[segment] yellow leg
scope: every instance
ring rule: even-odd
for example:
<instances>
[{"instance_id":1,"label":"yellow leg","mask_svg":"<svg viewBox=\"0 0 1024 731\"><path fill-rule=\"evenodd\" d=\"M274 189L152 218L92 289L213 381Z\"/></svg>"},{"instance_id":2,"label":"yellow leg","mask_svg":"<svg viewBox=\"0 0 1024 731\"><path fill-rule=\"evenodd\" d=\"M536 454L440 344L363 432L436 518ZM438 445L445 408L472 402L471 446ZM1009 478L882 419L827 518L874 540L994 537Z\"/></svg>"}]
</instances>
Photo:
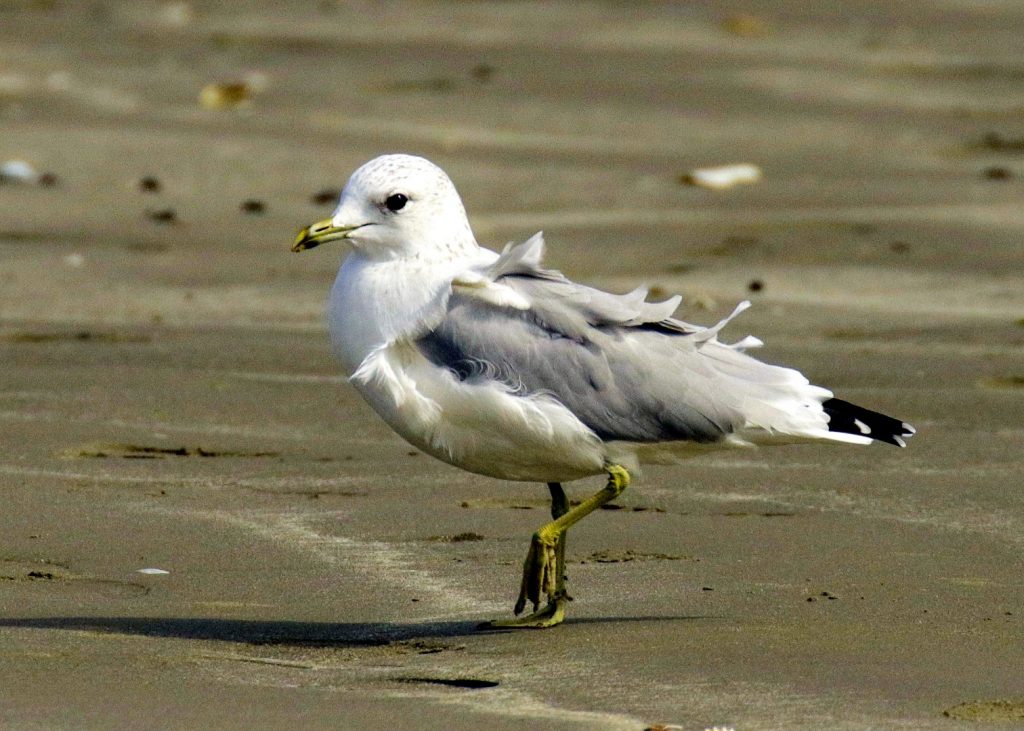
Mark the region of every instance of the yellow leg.
<instances>
[{"instance_id":1,"label":"yellow leg","mask_svg":"<svg viewBox=\"0 0 1024 731\"><path fill-rule=\"evenodd\" d=\"M568 529L595 510L619 496L628 486L630 479L628 471L620 465L609 464L606 468L609 478L605 487L570 510L560 485L551 482L553 520L545 525L534 534L524 565L520 592L514 610L517 615L523 611L528 601L533 604L535 612L522 618L490 622L488 626L508 628L542 628L557 625L563 621L565 603L570 600L565 589L565 538ZM548 604L542 609L538 610L542 591L548 597Z\"/></svg>"}]
</instances>

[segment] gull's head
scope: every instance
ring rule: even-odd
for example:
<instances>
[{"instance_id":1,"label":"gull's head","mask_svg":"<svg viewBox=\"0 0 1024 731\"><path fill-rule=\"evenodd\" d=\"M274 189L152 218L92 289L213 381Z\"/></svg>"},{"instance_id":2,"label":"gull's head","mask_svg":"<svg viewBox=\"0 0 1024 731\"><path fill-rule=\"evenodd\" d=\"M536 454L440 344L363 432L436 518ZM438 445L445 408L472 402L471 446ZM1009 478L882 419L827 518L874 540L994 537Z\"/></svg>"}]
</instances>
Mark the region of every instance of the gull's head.
<instances>
[{"instance_id":1,"label":"gull's head","mask_svg":"<svg viewBox=\"0 0 1024 731\"><path fill-rule=\"evenodd\" d=\"M332 217L301 230L291 250L298 252L334 240L346 240L353 248L371 258L394 258L416 256L457 256L477 248L462 202L453 184L443 170L424 158L401 154L380 156L364 164L353 173L344 188L338 205Z\"/></svg>"}]
</instances>

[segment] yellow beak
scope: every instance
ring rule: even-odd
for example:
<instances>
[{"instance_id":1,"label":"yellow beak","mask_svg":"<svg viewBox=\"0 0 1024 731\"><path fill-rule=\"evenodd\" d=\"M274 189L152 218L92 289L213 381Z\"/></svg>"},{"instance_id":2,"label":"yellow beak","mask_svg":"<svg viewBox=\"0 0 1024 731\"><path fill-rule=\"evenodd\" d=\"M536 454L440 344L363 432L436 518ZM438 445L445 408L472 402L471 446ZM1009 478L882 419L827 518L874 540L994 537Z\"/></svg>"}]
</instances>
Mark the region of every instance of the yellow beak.
<instances>
[{"instance_id":1,"label":"yellow beak","mask_svg":"<svg viewBox=\"0 0 1024 731\"><path fill-rule=\"evenodd\" d=\"M291 252L300 252L307 249L311 249L327 242L347 238L351 232L362 226L335 226L330 218L313 224L301 230L298 234L291 248Z\"/></svg>"}]
</instances>

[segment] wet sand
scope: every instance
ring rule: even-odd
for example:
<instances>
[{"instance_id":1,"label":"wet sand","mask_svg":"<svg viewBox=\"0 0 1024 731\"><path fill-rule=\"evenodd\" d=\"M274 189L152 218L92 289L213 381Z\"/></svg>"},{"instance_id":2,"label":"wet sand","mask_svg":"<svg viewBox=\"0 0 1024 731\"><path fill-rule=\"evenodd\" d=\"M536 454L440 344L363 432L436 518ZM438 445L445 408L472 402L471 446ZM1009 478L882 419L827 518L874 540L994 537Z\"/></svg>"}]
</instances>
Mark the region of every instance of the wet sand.
<instances>
[{"instance_id":1,"label":"wet sand","mask_svg":"<svg viewBox=\"0 0 1024 731\"><path fill-rule=\"evenodd\" d=\"M0 8L0 162L20 158L57 177L56 185L0 184L0 724L7 728L151 728L642 729L656 724L747 729L977 728L979 721L1024 725L1024 580L1020 571L1024 534L1024 227L1020 65L1024 12L1014 3L845 4L838 15L787 2L647 8L640 16L614 5L367 3L20 3ZM591 516L570 534L570 620L551 632L479 632L478 621L510 613L528 536L546 517L545 488L468 476L416 452L388 430L344 383L330 355L320 317L340 251L287 252L296 229L330 213L314 195L339 186L357 164L388 150L425 154L447 170L461 190L480 243L494 247L545 229L551 263L576 279L624 292L639 283L686 297L681 317L710 324L748 296L756 305L728 330L765 339L764 359L792 365L845 398L906 418L920 430L908 450L817 446L712 453L676 467L650 467L612 509ZM694 166L751 162L765 170L761 182L717 193L678 182ZM250 98L228 110L201 107L204 85L248 81ZM567 487L575 499L600 485L586 480Z\"/></svg>"}]
</instances>

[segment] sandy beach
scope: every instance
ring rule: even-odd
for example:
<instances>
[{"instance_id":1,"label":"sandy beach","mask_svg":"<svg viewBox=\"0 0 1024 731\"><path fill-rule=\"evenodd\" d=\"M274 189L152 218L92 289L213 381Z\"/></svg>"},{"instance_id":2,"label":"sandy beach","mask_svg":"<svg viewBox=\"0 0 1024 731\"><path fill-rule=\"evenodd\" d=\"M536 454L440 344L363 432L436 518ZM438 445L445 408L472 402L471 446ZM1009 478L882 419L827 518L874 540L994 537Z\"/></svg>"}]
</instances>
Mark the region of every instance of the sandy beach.
<instances>
[{"instance_id":1,"label":"sandy beach","mask_svg":"<svg viewBox=\"0 0 1024 731\"><path fill-rule=\"evenodd\" d=\"M1024 122L1024 7L1015 2L846 2L822 8L790 1L685 4L344 2L22 2L0 5L0 162L25 161L33 174L0 176L0 719L3 729L267 728L350 729L890 729L1024 728ZM679 466L651 466L617 502L576 526L569 538L570 619L552 631L481 632L479 621L510 615L528 538L548 517L546 488L471 476L421 454L387 429L346 382L329 352L322 307L343 250L288 251L297 229L327 216L346 177L366 159L401 150L438 162L459 187L479 242L494 249L544 229L550 263L576 280L622 293L646 283L658 297L683 294L682 319L711 325L748 297L754 306L729 326L727 341L753 334L767 342L758 358L794 366L841 397L910 421L919 431L908 449L811 445L708 453ZM694 167L756 164L764 176L751 184L713 191L683 182ZM574 500L595 491L599 479L566 485Z\"/></svg>"}]
</instances>

